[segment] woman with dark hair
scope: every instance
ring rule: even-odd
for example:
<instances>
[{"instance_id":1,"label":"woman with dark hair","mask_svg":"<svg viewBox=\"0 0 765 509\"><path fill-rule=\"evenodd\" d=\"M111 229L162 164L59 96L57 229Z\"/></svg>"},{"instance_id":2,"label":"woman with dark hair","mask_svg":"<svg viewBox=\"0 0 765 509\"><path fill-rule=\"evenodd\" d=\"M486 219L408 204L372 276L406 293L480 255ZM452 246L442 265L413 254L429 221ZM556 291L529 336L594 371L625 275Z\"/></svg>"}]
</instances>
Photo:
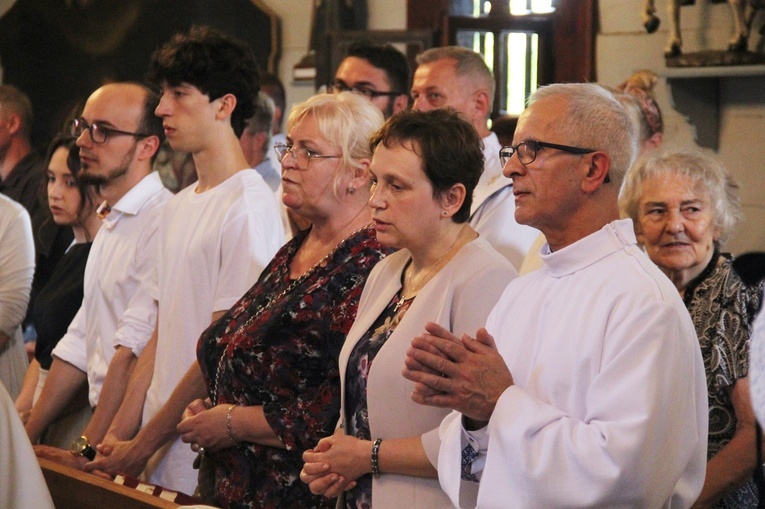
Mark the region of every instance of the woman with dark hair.
<instances>
[{"instance_id":1,"label":"woman with dark hair","mask_svg":"<svg viewBox=\"0 0 765 509\"><path fill-rule=\"evenodd\" d=\"M721 163L709 156L699 153L682 151L673 153L649 155L638 160L627 175L619 200L622 214L632 218L637 238L650 258L673 282L689 311L697 333L706 371L709 409L708 460L704 486L695 507L738 508L758 508L758 494L752 476L756 463L756 432L749 385L749 344L753 320L760 306L763 284L746 284L732 268L733 256L722 251L722 246L742 216L737 186Z\"/></svg>"},{"instance_id":2,"label":"woman with dark hair","mask_svg":"<svg viewBox=\"0 0 765 509\"><path fill-rule=\"evenodd\" d=\"M449 410L418 405L410 399L414 384L401 376L405 355L412 338L423 333L427 322L435 322L458 335L480 328L507 284L517 275L515 268L468 224L473 191L483 170L482 143L475 129L452 110L439 109L428 112L406 111L393 116L371 140L374 153L371 168L374 184L370 202L378 241L383 245L400 249L376 266L363 290L357 317L340 354L342 393L341 422L334 435L322 440L303 456L306 463L300 477L316 492L333 498L346 488L342 508L450 507L449 500L437 481L438 426Z\"/></svg>"},{"instance_id":3,"label":"woman with dark hair","mask_svg":"<svg viewBox=\"0 0 765 509\"><path fill-rule=\"evenodd\" d=\"M46 159L47 198L53 221L59 225L71 226L75 240L56 267L49 280L37 296L30 315L38 334L34 357L27 371L22 389L16 401L16 407L23 421L27 419L44 383L52 361L51 352L66 331L70 323L79 309L83 296L83 282L85 267L92 242L101 224L96 212L95 190L92 186L84 185L77 180L79 165L78 148L71 137L57 136L50 144ZM91 413L86 397L85 393L81 405L49 427L41 443L66 448L78 437L82 427L76 424L80 422L86 423Z\"/></svg>"}]
</instances>

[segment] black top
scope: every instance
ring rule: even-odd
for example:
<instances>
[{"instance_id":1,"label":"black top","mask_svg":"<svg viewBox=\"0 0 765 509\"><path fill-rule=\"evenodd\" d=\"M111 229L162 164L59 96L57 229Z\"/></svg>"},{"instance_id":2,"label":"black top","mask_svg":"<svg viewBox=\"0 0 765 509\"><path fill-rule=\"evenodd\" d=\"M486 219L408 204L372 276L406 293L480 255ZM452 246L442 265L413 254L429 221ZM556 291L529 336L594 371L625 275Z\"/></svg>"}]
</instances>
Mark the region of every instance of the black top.
<instances>
[{"instance_id":1,"label":"black top","mask_svg":"<svg viewBox=\"0 0 765 509\"><path fill-rule=\"evenodd\" d=\"M66 332L67 328L81 306L83 295L83 283L85 266L92 243L82 243L73 245L57 265L48 282L39 293L32 309L31 317L38 334L35 351L35 357L43 369L49 369L52 361L51 354L56 345Z\"/></svg>"}]
</instances>

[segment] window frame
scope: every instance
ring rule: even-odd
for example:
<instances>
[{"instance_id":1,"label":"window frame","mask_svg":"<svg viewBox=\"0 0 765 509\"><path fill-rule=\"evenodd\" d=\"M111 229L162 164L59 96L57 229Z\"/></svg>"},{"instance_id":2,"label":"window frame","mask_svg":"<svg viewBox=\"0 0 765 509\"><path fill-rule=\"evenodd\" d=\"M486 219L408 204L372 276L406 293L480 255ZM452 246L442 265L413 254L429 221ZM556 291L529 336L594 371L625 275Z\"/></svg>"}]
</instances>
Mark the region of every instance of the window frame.
<instances>
[{"instance_id":1,"label":"window frame","mask_svg":"<svg viewBox=\"0 0 765 509\"><path fill-rule=\"evenodd\" d=\"M555 12L548 14L533 14L518 16L509 14L481 17L448 16L448 44L457 44L457 34L461 31L476 31L492 33L495 41L494 61L493 65L496 90L492 112L492 119L505 114L501 107L506 101L506 88L507 76L503 73L496 72L497 69L505 69L507 65L507 56L505 51L496 51L496 48L501 48L502 34L506 32L525 32L538 34L538 55L537 86L553 83L555 79L554 34L553 28Z\"/></svg>"},{"instance_id":2,"label":"window frame","mask_svg":"<svg viewBox=\"0 0 765 509\"><path fill-rule=\"evenodd\" d=\"M558 0L554 2L555 10L553 26L552 58L543 64L552 75L549 82L596 82L595 57L595 42L598 25L597 4L596 0ZM424 29L433 31L435 46L449 45L449 22L450 0L407 0L407 29ZM540 77L540 83L548 78Z\"/></svg>"}]
</instances>

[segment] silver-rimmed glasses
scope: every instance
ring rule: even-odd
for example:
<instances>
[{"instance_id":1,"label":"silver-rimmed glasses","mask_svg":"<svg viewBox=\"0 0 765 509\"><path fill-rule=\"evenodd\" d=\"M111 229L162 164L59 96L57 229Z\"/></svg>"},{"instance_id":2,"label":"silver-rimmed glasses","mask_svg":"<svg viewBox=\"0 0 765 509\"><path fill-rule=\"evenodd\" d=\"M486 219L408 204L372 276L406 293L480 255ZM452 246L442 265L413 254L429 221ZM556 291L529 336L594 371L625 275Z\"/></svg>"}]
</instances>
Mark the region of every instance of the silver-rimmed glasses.
<instances>
[{"instance_id":1,"label":"silver-rimmed glasses","mask_svg":"<svg viewBox=\"0 0 765 509\"><path fill-rule=\"evenodd\" d=\"M281 143L277 143L273 146L280 164L289 152L295 160L298 169L306 169L312 159L325 159L340 158L342 155L322 155L304 147L290 144Z\"/></svg>"}]
</instances>

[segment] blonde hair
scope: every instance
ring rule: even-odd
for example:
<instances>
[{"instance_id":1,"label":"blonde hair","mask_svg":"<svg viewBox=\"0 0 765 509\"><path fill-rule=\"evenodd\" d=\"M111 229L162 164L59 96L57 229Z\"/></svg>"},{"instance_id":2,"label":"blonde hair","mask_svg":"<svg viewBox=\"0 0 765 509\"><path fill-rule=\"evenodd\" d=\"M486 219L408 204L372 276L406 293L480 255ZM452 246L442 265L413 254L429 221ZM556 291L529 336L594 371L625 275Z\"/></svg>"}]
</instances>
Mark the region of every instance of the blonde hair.
<instances>
[{"instance_id":1,"label":"blonde hair","mask_svg":"<svg viewBox=\"0 0 765 509\"><path fill-rule=\"evenodd\" d=\"M664 129L663 121L661 111L658 104L652 95L652 91L658 80L658 75L651 71L645 70L636 72L621 84L617 86L616 90L633 98L638 108L637 109L639 113L636 117L640 124L640 139L641 143L658 133L663 133Z\"/></svg>"},{"instance_id":2,"label":"blonde hair","mask_svg":"<svg viewBox=\"0 0 765 509\"><path fill-rule=\"evenodd\" d=\"M323 139L341 152L341 170L351 173L362 166L359 160L373 157L369 144L369 139L382 125L384 121L382 112L368 100L360 95L350 92L343 92L338 94L318 94L293 107L287 119L287 128L288 132L297 124L310 116L316 122L316 126ZM340 194L338 187L339 179L335 179L335 193L339 198Z\"/></svg>"}]
</instances>

